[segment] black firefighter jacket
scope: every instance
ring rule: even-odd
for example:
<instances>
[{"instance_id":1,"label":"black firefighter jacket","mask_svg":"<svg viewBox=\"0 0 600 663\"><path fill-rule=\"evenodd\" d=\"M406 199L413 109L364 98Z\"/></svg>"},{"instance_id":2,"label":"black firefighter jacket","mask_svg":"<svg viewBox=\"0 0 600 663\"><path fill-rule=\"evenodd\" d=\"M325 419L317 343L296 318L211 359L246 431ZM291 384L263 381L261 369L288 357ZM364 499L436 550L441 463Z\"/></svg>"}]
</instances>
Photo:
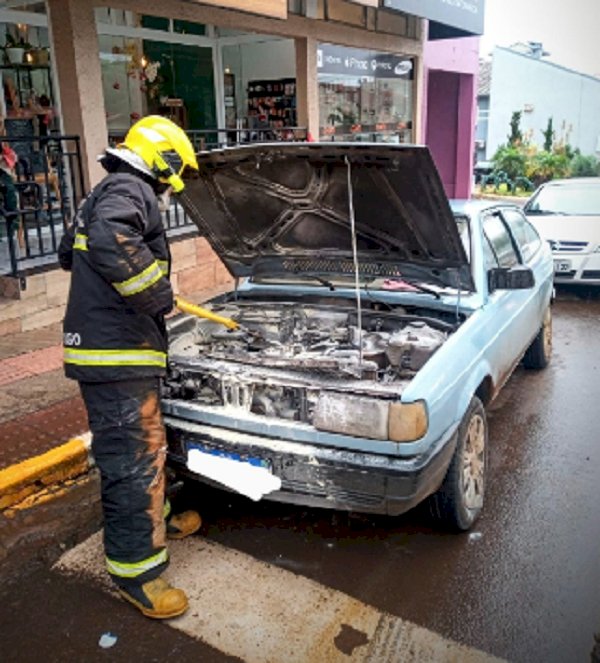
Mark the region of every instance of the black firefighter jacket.
<instances>
[{"instance_id":1,"label":"black firefighter jacket","mask_svg":"<svg viewBox=\"0 0 600 663\"><path fill-rule=\"evenodd\" d=\"M82 382L105 382L164 375L166 366L167 339L163 315L173 307L173 294L169 280L170 256L156 196L151 185L130 173L112 173L99 183L81 206L69 231L64 235L59 248L59 258L62 268L73 272L63 331L65 370L66 376Z\"/></svg>"}]
</instances>

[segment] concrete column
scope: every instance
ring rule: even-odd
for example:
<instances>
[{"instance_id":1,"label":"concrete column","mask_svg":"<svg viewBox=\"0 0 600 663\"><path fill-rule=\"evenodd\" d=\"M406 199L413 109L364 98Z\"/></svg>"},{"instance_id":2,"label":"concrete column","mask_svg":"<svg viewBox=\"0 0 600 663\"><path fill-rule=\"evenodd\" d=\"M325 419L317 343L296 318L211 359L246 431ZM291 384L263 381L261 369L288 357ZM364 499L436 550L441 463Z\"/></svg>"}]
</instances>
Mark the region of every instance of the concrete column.
<instances>
[{"instance_id":1,"label":"concrete column","mask_svg":"<svg viewBox=\"0 0 600 663\"><path fill-rule=\"evenodd\" d=\"M296 88L298 125L307 127L309 133L315 141L319 139L319 96L317 78L317 41L312 38L295 38L296 72Z\"/></svg>"},{"instance_id":2,"label":"concrete column","mask_svg":"<svg viewBox=\"0 0 600 663\"><path fill-rule=\"evenodd\" d=\"M62 129L65 134L80 135L84 176L87 187L91 187L103 177L104 171L95 159L103 151L107 144L107 131L98 41L92 0L47 0L48 18L56 80L58 84Z\"/></svg>"},{"instance_id":3,"label":"concrete column","mask_svg":"<svg viewBox=\"0 0 600 663\"><path fill-rule=\"evenodd\" d=\"M456 189L453 197L469 199L471 195L473 180L474 147L477 103L476 102L475 79L474 74L461 74L459 88L457 135L456 171Z\"/></svg>"},{"instance_id":4,"label":"concrete column","mask_svg":"<svg viewBox=\"0 0 600 663\"><path fill-rule=\"evenodd\" d=\"M413 123L412 142L418 144L423 144L425 141L426 126L425 122L426 116L426 110L424 114L427 101L426 84L427 84L428 70L425 65L423 56L414 57L413 103Z\"/></svg>"}]
</instances>

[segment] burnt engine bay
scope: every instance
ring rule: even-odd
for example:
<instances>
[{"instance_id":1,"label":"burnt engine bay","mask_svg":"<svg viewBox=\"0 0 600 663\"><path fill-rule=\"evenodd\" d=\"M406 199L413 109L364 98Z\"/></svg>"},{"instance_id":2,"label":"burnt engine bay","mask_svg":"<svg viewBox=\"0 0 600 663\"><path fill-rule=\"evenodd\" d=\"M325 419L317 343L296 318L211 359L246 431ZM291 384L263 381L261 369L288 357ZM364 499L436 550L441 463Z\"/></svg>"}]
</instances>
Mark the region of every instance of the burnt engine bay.
<instances>
[{"instance_id":1,"label":"burnt engine bay","mask_svg":"<svg viewBox=\"0 0 600 663\"><path fill-rule=\"evenodd\" d=\"M401 306L378 311L372 306L363 309L360 322L354 302L316 303L253 301L246 300L212 306L213 312L234 319L241 326L233 331L215 322L185 317L170 324L170 370L164 388L164 397L191 401L204 406L229 406L254 414L312 423L314 408L322 389L397 398L403 388L456 328L456 319L452 314L431 309L407 310Z\"/></svg>"}]
</instances>

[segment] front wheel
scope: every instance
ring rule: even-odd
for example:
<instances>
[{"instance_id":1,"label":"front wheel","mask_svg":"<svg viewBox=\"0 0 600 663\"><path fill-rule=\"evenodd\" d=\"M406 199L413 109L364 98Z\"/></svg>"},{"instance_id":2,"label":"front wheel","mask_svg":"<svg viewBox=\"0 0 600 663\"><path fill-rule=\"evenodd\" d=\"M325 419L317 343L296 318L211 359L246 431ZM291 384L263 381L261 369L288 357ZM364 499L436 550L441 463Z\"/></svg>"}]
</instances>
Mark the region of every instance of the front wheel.
<instances>
[{"instance_id":1,"label":"front wheel","mask_svg":"<svg viewBox=\"0 0 600 663\"><path fill-rule=\"evenodd\" d=\"M470 529L478 517L483 507L487 464L487 443L488 439L487 422L484 408L479 398L473 397L466 413L458 429L456 448L445 478L439 490L430 497L430 511L436 521L451 530L464 531Z\"/></svg>"},{"instance_id":2,"label":"front wheel","mask_svg":"<svg viewBox=\"0 0 600 663\"><path fill-rule=\"evenodd\" d=\"M533 369L542 369L546 367L550 360L552 352L552 318L550 305L545 313L541 328L524 355L523 359L523 363L526 368Z\"/></svg>"}]
</instances>

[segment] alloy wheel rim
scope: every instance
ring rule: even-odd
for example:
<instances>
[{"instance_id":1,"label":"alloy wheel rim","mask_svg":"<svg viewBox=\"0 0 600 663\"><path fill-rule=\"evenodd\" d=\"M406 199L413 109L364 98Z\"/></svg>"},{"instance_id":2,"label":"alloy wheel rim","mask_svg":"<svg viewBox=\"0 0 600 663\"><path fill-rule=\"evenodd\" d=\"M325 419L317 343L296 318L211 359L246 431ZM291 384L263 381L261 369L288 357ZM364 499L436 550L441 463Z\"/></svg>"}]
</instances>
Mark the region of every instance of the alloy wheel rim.
<instances>
[{"instance_id":1,"label":"alloy wheel rim","mask_svg":"<svg viewBox=\"0 0 600 663\"><path fill-rule=\"evenodd\" d=\"M466 508L472 510L481 508L483 504L485 463L485 424L482 416L476 414L470 420L465 442L462 471L462 482L464 501Z\"/></svg>"}]
</instances>

